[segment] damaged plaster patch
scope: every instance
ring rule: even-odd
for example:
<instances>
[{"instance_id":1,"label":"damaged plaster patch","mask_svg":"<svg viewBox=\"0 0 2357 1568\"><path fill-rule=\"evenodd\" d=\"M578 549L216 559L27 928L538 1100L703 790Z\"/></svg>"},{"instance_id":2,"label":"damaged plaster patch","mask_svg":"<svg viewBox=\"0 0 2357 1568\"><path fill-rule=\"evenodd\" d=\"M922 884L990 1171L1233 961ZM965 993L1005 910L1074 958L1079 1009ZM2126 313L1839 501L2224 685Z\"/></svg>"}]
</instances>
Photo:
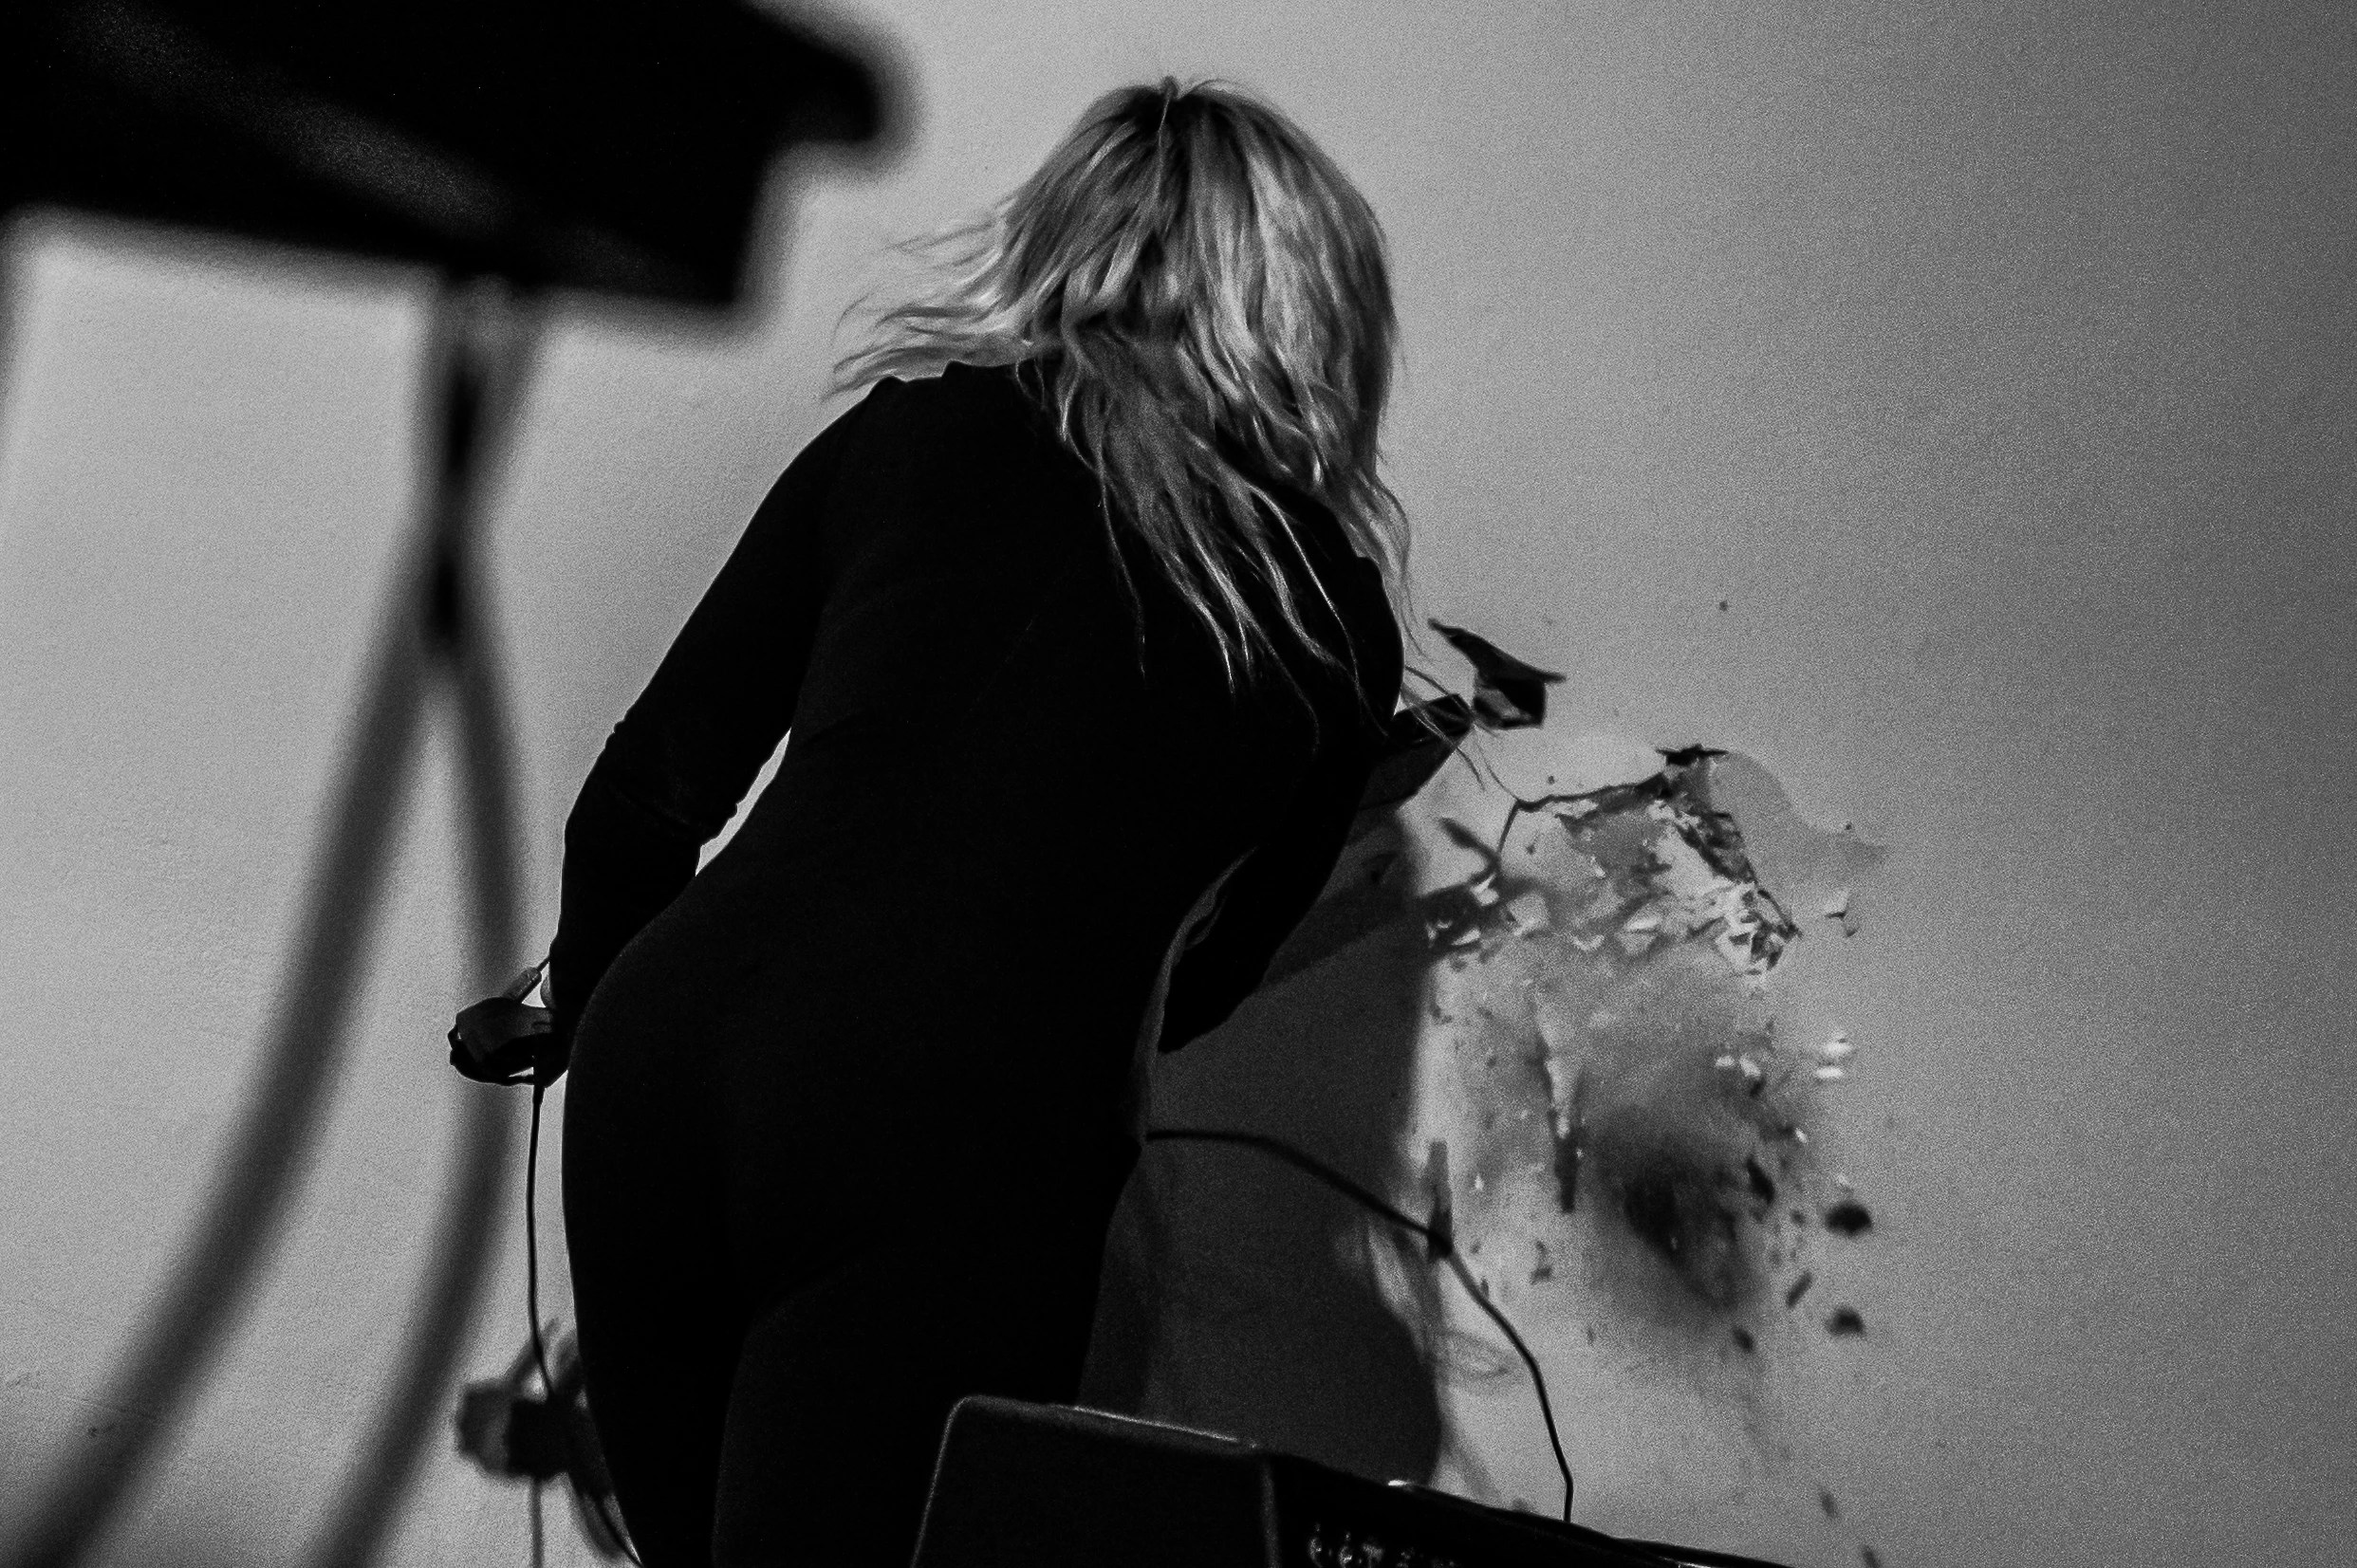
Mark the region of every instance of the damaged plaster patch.
<instances>
[{"instance_id":1,"label":"damaged plaster patch","mask_svg":"<svg viewBox=\"0 0 2357 1568\"><path fill-rule=\"evenodd\" d=\"M1590 1270L1592 1283L1621 1298L1621 1310L1656 1322L1686 1324L1718 1347L1758 1312L1791 1244L1780 1187L1808 1179L1810 1102L1821 1082L1798 1054L1780 1047L1763 985L1801 929L1754 872L1736 823L1709 796L1712 752L1668 753L1654 771L1632 781L1510 800L1494 839L1443 816L1438 831L1479 862L1472 875L1426 893L1418 908L1436 958L1431 1015L1457 1027L1453 1053L1489 1077L1473 1098L1546 1098L1543 1124L1514 1119L1501 1140L1494 1114L1482 1116L1471 1181L1489 1164L1539 1154L1563 1215L1589 1210L1595 1245L1632 1254Z\"/></svg>"},{"instance_id":2,"label":"damaged plaster patch","mask_svg":"<svg viewBox=\"0 0 2357 1568\"><path fill-rule=\"evenodd\" d=\"M1765 1391L1780 1367L1859 1341L1860 1309L1811 1290L1854 1291L1874 1243L1868 1206L1831 1167L1826 1108L1873 1059L1873 1043L1839 1030L1799 1034L1778 1008L1776 972L1793 945L1856 935L1881 850L1801 821L1773 779L1750 759L1698 747L1663 753L1607 737L1553 738L1530 731L1482 737L1481 768L1453 768L1401 815L1410 846L1405 886L1428 957L1414 1112L1404 1134L1399 1194L1412 1202L1418 1151L1447 1142L1458 1234L1492 1297L1532 1337L1610 1384L1678 1382L1763 1453L1777 1448ZM1483 1383L1503 1370L1444 1335L1441 1375ZM1426 1292L1395 1292L1395 1307L1409 1318L1448 1310Z\"/></svg>"}]
</instances>

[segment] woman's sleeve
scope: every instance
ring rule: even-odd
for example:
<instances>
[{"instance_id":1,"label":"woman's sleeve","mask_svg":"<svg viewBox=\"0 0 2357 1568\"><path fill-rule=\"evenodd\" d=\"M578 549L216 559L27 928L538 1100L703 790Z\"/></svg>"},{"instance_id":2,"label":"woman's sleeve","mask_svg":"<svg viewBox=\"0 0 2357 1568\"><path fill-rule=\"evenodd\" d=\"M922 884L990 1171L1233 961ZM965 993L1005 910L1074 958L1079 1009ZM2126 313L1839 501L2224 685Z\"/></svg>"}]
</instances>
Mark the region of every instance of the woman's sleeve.
<instances>
[{"instance_id":1,"label":"woman's sleeve","mask_svg":"<svg viewBox=\"0 0 2357 1568\"><path fill-rule=\"evenodd\" d=\"M1227 879L1205 935L1183 952L1173 970L1164 1005L1158 1050L1168 1054L1219 1025L1260 986L1276 952L1320 895L1340 857L1365 777L1346 752L1340 766L1323 766L1308 776L1289 811Z\"/></svg>"},{"instance_id":2,"label":"woman's sleeve","mask_svg":"<svg viewBox=\"0 0 2357 1568\"><path fill-rule=\"evenodd\" d=\"M1158 1044L1162 1053L1174 1051L1223 1023L1263 983L1273 958L1322 894L1344 849L1380 750L1380 733L1329 748L1306 775L1291 803L1258 846L1239 863L1221 889L1212 920L1201 939L1183 952L1171 975ZM1397 662L1390 666L1388 691L1398 690Z\"/></svg>"},{"instance_id":3,"label":"woman's sleeve","mask_svg":"<svg viewBox=\"0 0 2357 1568\"><path fill-rule=\"evenodd\" d=\"M793 718L829 576L821 542L822 515L850 427L864 402L843 415L805 447L773 486L637 700L617 724L583 785L566 823L559 923L551 947L553 1043L566 1059L590 995L618 953L696 875L702 847L724 828Z\"/></svg>"}]
</instances>

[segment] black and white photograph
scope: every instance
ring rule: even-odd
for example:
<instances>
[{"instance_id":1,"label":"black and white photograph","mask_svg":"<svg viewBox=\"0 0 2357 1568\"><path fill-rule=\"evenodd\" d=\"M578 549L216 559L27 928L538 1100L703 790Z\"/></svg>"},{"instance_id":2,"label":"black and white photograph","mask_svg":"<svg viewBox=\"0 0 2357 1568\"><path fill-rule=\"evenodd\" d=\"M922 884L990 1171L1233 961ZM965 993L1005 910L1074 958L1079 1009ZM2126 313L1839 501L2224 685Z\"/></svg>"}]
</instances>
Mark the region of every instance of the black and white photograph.
<instances>
[{"instance_id":1,"label":"black and white photograph","mask_svg":"<svg viewBox=\"0 0 2357 1568\"><path fill-rule=\"evenodd\" d=\"M15 0L0 41L0 1568L2175 1568L2357 1561L2357 6L2312 0Z\"/></svg>"}]
</instances>

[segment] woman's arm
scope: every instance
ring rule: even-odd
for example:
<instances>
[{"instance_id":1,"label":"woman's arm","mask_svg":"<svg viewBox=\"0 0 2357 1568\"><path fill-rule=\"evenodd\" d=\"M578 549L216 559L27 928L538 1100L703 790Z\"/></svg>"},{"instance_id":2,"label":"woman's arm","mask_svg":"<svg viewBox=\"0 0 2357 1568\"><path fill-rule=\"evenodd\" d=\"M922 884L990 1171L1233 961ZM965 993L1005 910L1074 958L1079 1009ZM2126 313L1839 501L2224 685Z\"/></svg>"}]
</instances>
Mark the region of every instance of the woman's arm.
<instances>
[{"instance_id":1,"label":"woman's arm","mask_svg":"<svg viewBox=\"0 0 2357 1568\"><path fill-rule=\"evenodd\" d=\"M1168 977L1157 1047L1165 1054L1219 1025L1260 986L1276 952L1317 899L1339 859L1371 765L1364 747L1348 747L1322 759L1305 778L1296 798L1265 839L1213 886L1214 906L1207 922L1187 941Z\"/></svg>"},{"instance_id":2,"label":"woman's arm","mask_svg":"<svg viewBox=\"0 0 2357 1568\"><path fill-rule=\"evenodd\" d=\"M1208 924L1188 943L1169 976L1158 1046L1165 1054L1219 1025L1261 985L1276 953L1317 900L1339 860L1375 766L1389 748L1387 726L1358 713L1346 738L1331 738L1314 759L1289 805L1259 844L1215 885L1215 906ZM1369 561L1353 557L1360 609L1357 631L1362 689L1373 710L1390 714L1401 684L1402 654L1380 572Z\"/></svg>"},{"instance_id":3,"label":"woman's arm","mask_svg":"<svg viewBox=\"0 0 2357 1568\"><path fill-rule=\"evenodd\" d=\"M614 729L582 787L566 821L559 921L549 967L564 982L550 996L554 1049L568 1058L575 1027L601 978L620 951L696 875L702 846L722 830L792 721L828 577L821 542L822 512L853 422L892 381L887 381L807 444L775 483L643 691Z\"/></svg>"}]
</instances>

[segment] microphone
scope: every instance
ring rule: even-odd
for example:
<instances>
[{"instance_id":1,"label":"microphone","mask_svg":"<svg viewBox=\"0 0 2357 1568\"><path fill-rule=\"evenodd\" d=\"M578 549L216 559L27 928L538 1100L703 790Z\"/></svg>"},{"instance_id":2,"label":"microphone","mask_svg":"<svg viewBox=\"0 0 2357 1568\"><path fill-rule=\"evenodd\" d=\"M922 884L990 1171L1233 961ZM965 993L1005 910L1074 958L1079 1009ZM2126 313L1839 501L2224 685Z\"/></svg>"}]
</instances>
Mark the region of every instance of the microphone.
<instances>
[{"instance_id":1,"label":"microphone","mask_svg":"<svg viewBox=\"0 0 2357 1568\"><path fill-rule=\"evenodd\" d=\"M521 972L502 993L462 1009L449 1034L451 1066L472 1080L501 1085L552 1082L562 1069L562 1058L556 1049L551 1008L528 1005L524 1000L541 982L549 961L546 959Z\"/></svg>"}]
</instances>

